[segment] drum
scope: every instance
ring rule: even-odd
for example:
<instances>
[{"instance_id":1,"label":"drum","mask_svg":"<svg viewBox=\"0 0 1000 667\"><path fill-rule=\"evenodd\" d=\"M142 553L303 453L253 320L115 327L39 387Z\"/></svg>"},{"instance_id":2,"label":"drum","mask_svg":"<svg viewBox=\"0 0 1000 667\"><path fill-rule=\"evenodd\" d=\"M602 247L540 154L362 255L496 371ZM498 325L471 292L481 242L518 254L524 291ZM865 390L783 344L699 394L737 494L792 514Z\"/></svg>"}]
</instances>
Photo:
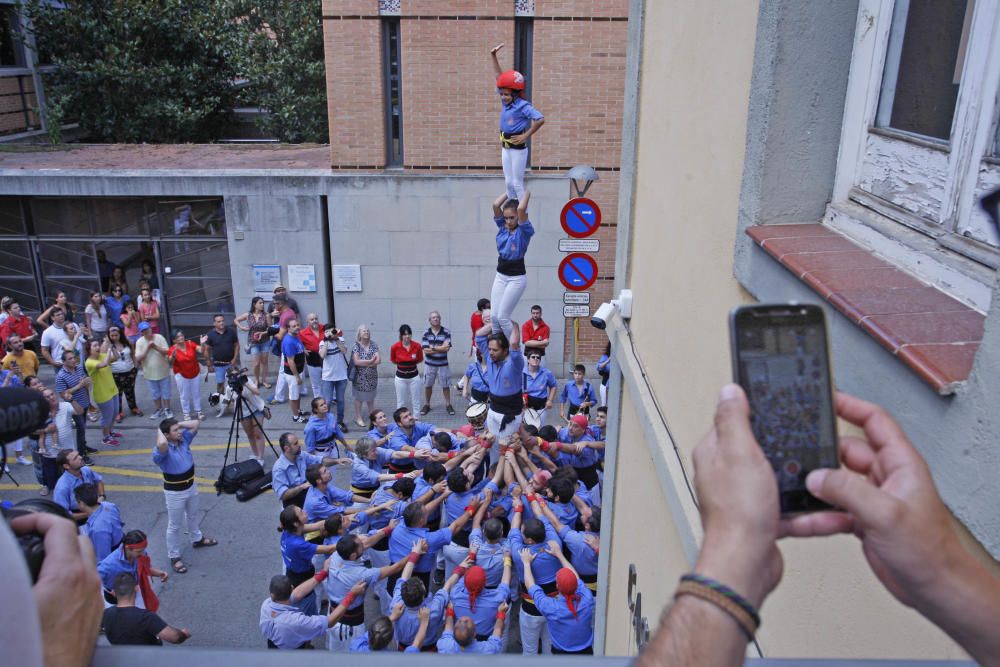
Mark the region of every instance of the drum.
<instances>
[{"instance_id":1,"label":"drum","mask_svg":"<svg viewBox=\"0 0 1000 667\"><path fill-rule=\"evenodd\" d=\"M542 427L539 411L532 408L526 408L523 413L523 423L527 426L534 426L536 429Z\"/></svg>"},{"instance_id":2,"label":"drum","mask_svg":"<svg viewBox=\"0 0 1000 667\"><path fill-rule=\"evenodd\" d=\"M488 405L484 402L475 402L466 411L466 419L476 432L482 432L486 421L488 410Z\"/></svg>"}]
</instances>

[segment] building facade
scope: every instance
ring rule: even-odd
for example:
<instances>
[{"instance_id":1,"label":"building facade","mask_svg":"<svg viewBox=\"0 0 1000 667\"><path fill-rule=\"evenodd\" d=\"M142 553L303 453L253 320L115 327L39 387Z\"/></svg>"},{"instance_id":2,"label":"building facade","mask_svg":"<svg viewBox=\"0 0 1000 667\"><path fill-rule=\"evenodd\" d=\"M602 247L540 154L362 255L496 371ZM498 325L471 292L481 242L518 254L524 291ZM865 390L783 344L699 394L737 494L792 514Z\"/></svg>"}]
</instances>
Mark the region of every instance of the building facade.
<instances>
[{"instance_id":1,"label":"building facade","mask_svg":"<svg viewBox=\"0 0 1000 667\"><path fill-rule=\"evenodd\" d=\"M998 421L994 408L1000 347L997 337L997 236L975 200L997 185L998 6L994 3L933 3L879 0L840 3L787 1L697 3L633 1L630 10L632 25L622 169L623 204L619 212L617 285L635 293L631 320L614 319L607 329L622 376L612 376L611 414L618 416L610 435L618 444L605 475L612 483L605 590L599 632L607 655L634 654L657 623L681 575L693 565L702 534L691 483L691 451L712 423L718 388L731 379L727 318L728 309L744 303L796 301L822 304L829 322L837 388L883 405L898 419L928 463L971 548L987 559L1000 555L1000 522L995 507ZM762 610L762 629L748 653L771 657L945 659L964 655L940 630L894 600L874 578L855 539L782 540L785 576Z\"/></svg>"}]
</instances>

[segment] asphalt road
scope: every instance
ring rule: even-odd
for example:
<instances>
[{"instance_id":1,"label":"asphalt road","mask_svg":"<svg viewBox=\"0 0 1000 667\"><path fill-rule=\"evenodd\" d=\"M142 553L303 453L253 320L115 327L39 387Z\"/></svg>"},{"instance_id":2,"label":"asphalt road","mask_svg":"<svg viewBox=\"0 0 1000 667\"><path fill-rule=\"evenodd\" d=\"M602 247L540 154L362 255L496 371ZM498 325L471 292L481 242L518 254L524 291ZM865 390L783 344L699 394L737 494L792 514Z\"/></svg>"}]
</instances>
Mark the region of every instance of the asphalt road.
<instances>
[{"instance_id":1,"label":"asphalt road","mask_svg":"<svg viewBox=\"0 0 1000 667\"><path fill-rule=\"evenodd\" d=\"M282 572L277 515L281 508L271 491L243 504L234 495L217 495L212 485L223 465L232 414L218 419L206 400L215 383L200 383L206 417L193 443L200 498L201 526L204 534L220 541L218 547L185 550L184 561L190 568L186 574L172 573L165 549L166 516L160 472L151 459L157 423L146 417L127 416L117 429L124 434L119 448L102 447L94 457L95 469L103 475L109 500L119 505L127 530L139 528L147 533L153 566L171 571L170 579L159 587L160 615L171 625L192 630L191 645L231 647L264 647L258 628L259 606L266 596L270 577ZM0 483L0 500L16 501L39 494L32 467L13 464L11 473L22 486L17 489L7 476ZM466 422L460 397L455 402L457 415L451 417L445 412L439 390L435 389L431 413L423 419L443 427L456 428ZM276 449L279 435L286 430L302 434L302 425L293 423L287 404L272 407L273 419L264 425ZM392 380L381 378L376 404L390 413L395 404ZM141 376L136 384L138 406L151 415L151 399ZM348 391L348 441L363 433L351 420L354 401ZM249 452L244 434L239 429L240 442L228 459L248 457ZM100 426L89 422L87 441L92 448L100 444ZM343 488L349 487L349 471L334 469L334 482ZM53 386L53 372L47 366L39 372L47 386ZM179 417L179 403L174 386L173 412ZM274 454L268 451L265 458L267 469L274 463ZM308 409L308 398L302 399L303 409Z\"/></svg>"}]
</instances>

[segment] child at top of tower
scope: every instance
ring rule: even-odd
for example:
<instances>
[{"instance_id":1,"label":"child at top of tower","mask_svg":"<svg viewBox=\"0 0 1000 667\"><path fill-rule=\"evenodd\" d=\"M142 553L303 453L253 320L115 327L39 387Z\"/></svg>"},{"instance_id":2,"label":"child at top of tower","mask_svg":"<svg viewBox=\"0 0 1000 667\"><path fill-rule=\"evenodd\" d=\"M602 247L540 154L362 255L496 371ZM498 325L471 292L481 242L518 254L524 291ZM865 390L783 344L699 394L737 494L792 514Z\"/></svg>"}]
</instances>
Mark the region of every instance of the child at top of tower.
<instances>
[{"instance_id":1,"label":"child at top of tower","mask_svg":"<svg viewBox=\"0 0 1000 667\"><path fill-rule=\"evenodd\" d=\"M500 130L502 161L508 198L520 200L524 197L524 174L527 162L529 138L538 131L544 123L544 116L522 97L525 86L525 77L514 69L503 71L499 63L497 52L505 45L501 43L491 49L491 56L497 76L496 87L501 99Z\"/></svg>"}]
</instances>

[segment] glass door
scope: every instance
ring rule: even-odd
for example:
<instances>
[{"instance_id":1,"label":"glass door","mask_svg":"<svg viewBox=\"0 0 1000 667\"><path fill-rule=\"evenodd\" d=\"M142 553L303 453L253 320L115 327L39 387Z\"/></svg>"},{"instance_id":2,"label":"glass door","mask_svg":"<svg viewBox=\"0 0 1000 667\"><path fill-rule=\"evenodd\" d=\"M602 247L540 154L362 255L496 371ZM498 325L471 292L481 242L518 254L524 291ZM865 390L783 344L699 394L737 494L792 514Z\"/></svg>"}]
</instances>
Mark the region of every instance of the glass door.
<instances>
[{"instance_id":1,"label":"glass door","mask_svg":"<svg viewBox=\"0 0 1000 667\"><path fill-rule=\"evenodd\" d=\"M101 289L94 243L82 241L38 241L36 246L43 280L43 286L46 302L45 307L50 305L59 292L64 292L76 312L75 322L84 322L83 311L89 300L90 293Z\"/></svg>"},{"instance_id":2,"label":"glass door","mask_svg":"<svg viewBox=\"0 0 1000 667\"><path fill-rule=\"evenodd\" d=\"M211 326L212 316L217 313L225 313L228 321L235 314L227 239L200 240L192 236L190 240L162 240L158 242L163 278L163 291L170 327L198 327L207 331ZM188 336L194 338L194 333L188 332Z\"/></svg>"}]
</instances>

